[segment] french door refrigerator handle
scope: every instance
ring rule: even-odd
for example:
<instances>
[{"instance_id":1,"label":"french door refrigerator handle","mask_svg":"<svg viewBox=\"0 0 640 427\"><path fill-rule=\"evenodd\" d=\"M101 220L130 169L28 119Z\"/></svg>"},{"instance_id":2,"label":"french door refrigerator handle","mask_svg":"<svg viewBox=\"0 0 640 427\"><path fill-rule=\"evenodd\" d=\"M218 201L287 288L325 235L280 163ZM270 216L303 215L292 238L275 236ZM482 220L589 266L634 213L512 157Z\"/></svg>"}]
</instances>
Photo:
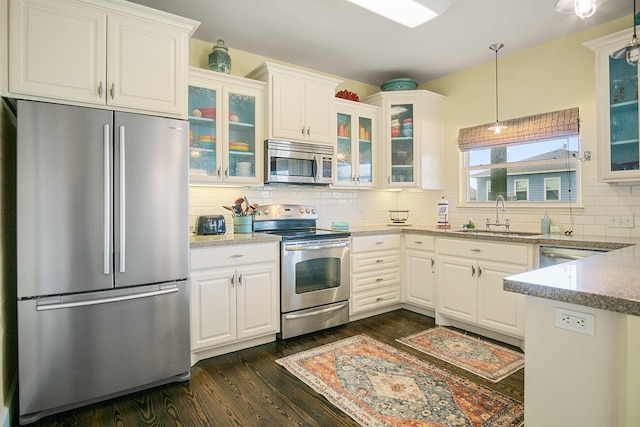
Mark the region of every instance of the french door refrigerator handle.
<instances>
[{"instance_id":1,"label":"french door refrigerator handle","mask_svg":"<svg viewBox=\"0 0 640 427\"><path fill-rule=\"evenodd\" d=\"M180 289L176 286L169 288L163 289L156 291L146 292L116 297L104 298L83 301L64 303L54 303L38 305L36 307L36 311L41 311L63 309L81 307L97 305L109 303L125 301L151 297L175 293Z\"/></svg>"},{"instance_id":2,"label":"french door refrigerator handle","mask_svg":"<svg viewBox=\"0 0 640 427\"><path fill-rule=\"evenodd\" d=\"M110 274L110 267L111 253L110 248L111 220L110 216L111 208L110 184L111 180L110 143L110 126L106 123L103 127L103 154L104 158L103 162L104 172L104 181L103 185L104 199L104 221L103 228L104 232L103 239L103 254L104 262L103 273L106 275Z\"/></svg>"},{"instance_id":3,"label":"french door refrigerator handle","mask_svg":"<svg viewBox=\"0 0 640 427\"><path fill-rule=\"evenodd\" d=\"M120 264L119 272L124 273L126 269L125 262L126 257L125 250L125 238L126 234L125 221L126 208L125 203L126 198L125 193L125 129L124 125L119 127L120 137L120 154L119 158L120 164L120 185L119 192L120 204L119 215L120 215L119 228Z\"/></svg>"}]
</instances>

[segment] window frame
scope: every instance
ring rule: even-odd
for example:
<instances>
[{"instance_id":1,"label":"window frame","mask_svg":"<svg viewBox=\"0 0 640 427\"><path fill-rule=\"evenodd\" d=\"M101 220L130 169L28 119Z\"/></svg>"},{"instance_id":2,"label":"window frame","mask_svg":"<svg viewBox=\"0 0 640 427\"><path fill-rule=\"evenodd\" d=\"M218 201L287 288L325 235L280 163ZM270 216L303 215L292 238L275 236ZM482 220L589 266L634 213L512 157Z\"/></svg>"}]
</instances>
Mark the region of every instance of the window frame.
<instances>
[{"instance_id":1,"label":"window frame","mask_svg":"<svg viewBox=\"0 0 640 427\"><path fill-rule=\"evenodd\" d=\"M545 177L544 180L544 200L545 202L549 201L550 202L562 202L562 181L561 177L555 176L557 177ZM547 196L548 196L547 182L551 182L552 181L556 181L557 183L557 189L551 191L557 191L558 195L558 199L549 200Z\"/></svg>"},{"instance_id":2,"label":"window frame","mask_svg":"<svg viewBox=\"0 0 640 427\"><path fill-rule=\"evenodd\" d=\"M514 179L513 184L513 190L515 198L515 201L529 201L530 187L530 181L527 177L526 179L522 178L520 179ZM526 185L525 194L526 192L526 198L524 199L518 199L518 183L525 183Z\"/></svg>"},{"instance_id":3,"label":"window frame","mask_svg":"<svg viewBox=\"0 0 640 427\"><path fill-rule=\"evenodd\" d=\"M561 192L559 194L560 200L556 201L546 199L546 191L544 191L544 200L540 201L533 201L529 200L525 201L507 200L511 208L539 209L548 211L552 209L561 212L565 212L571 208L576 209L583 209L581 170L582 162L572 158L571 160L571 171L576 171L572 182L571 191L575 197L575 201L563 200ZM515 163L507 163L473 166L469 166L469 151L459 151L458 186L458 207L463 209L470 208L485 208L491 206L495 206L495 201L491 201L488 197L487 201L467 201L470 189L469 174L475 170L488 170L496 168L507 168L512 167ZM539 161L518 162L518 166L533 166L551 162L547 160ZM580 152L582 142L580 136L568 137L577 139L577 147L575 151ZM562 191L562 179L560 179L560 186L559 191ZM529 187L529 199L531 192L531 187ZM567 171L561 171L563 174ZM489 196L488 192L484 192Z\"/></svg>"}]
</instances>

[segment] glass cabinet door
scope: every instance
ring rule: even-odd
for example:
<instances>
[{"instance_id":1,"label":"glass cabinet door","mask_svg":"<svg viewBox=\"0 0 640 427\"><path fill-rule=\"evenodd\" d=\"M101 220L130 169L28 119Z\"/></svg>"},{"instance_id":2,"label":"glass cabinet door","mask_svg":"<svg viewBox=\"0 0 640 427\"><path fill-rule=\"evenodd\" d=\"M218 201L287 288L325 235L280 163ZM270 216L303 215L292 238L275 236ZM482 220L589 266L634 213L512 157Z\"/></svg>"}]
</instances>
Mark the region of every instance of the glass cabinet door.
<instances>
[{"instance_id":1,"label":"glass cabinet door","mask_svg":"<svg viewBox=\"0 0 640 427\"><path fill-rule=\"evenodd\" d=\"M218 152L216 119L217 117L217 91L213 89L189 86L189 94L188 98L190 131L189 138L190 166L189 170L190 176L220 178L221 159Z\"/></svg>"},{"instance_id":2,"label":"glass cabinet door","mask_svg":"<svg viewBox=\"0 0 640 427\"><path fill-rule=\"evenodd\" d=\"M638 112L638 72L637 68L628 64L625 59L615 59L609 58L609 114L610 136L610 171L623 171L638 170L640 166Z\"/></svg>"},{"instance_id":3,"label":"glass cabinet door","mask_svg":"<svg viewBox=\"0 0 640 427\"><path fill-rule=\"evenodd\" d=\"M226 100L228 104L228 126L227 130L228 140L228 162L225 168L225 177L230 178L237 177L243 179L252 178L256 177L257 142L256 127L256 96L230 91L227 95Z\"/></svg>"},{"instance_id":4,"label":"glass cabinet door","mask_svg":"<svg viewBox=\"0 0 640 427\"><path fill-rule=\"evenodd\" d=\"M337 174L336 179L337 183L349 183L355 181L355 176L353 168L353 155L351 134L352 120L352 116L348 114L338 113L337 118L337 154L336 158L337 170Z\"/></svg>"},{"instance_id":5,"label":"glass cabinet door","mask_svg":"<svg viewBox=\"0 0 640 427\"><path fill-rule=\"evenodd\" d=\"M358 150L358 156L359 160L358 169L358 174L357 179L359 183L373 183L373 168L372 133L372 118L359 117Z\"/></svg>"},{"instance_id":6,"label":"glass cabinet door","mask_svg":"<svg viewBox=\"0 0 640 427\"><path fill-rule=\"evenodd\" d=\"M390 109L391 119L390 123L391 127L390 162L391 173L390 176L390 184L399 183L414 183L416 180L414 166L413 111L413 104L392 104Z\"/></svg>"}]
</instances>

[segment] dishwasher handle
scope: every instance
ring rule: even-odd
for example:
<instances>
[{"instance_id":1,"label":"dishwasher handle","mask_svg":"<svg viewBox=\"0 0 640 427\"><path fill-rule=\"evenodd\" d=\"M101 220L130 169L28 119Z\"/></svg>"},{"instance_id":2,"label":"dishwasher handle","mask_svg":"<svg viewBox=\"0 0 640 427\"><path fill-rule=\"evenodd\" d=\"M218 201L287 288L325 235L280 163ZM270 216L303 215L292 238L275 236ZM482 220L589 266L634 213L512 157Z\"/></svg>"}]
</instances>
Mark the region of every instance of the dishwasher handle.
<instances>
[{"instance_id":1,"label":"dishwasher handle","mask_svg":"<svg viewBox=\"0 0 640 427\"><path fill-rule=\"evenodd\" d=\"M563 254L559 254L555 252L545 251L544 251L539 254L542 256L550 258L562 259L573 260L579 260L585 258L585 256L575 255Z\"/></svg>"}]
</instances>

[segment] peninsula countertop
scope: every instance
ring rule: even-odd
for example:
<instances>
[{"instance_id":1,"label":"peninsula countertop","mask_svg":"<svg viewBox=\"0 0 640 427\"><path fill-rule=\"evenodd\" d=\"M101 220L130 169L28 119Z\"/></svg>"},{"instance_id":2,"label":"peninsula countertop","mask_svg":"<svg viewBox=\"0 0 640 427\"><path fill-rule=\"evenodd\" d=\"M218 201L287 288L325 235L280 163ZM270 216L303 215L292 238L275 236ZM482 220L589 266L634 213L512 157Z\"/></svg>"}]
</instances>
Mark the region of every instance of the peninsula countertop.
<instances>
[{"instance_id":1,"label":"peninsula countertop","mask_svg":"<svg viewBox=\"0 0 640 427\"><path fill-rule=\"evenodd\" d=\"M640 247L634 245L579 260L514 275L504 279L504 289L511 292L542 298L602 309L615 312L640 316L640 282L638 278L640 274Z\"/></svg>"}]
</instances>

